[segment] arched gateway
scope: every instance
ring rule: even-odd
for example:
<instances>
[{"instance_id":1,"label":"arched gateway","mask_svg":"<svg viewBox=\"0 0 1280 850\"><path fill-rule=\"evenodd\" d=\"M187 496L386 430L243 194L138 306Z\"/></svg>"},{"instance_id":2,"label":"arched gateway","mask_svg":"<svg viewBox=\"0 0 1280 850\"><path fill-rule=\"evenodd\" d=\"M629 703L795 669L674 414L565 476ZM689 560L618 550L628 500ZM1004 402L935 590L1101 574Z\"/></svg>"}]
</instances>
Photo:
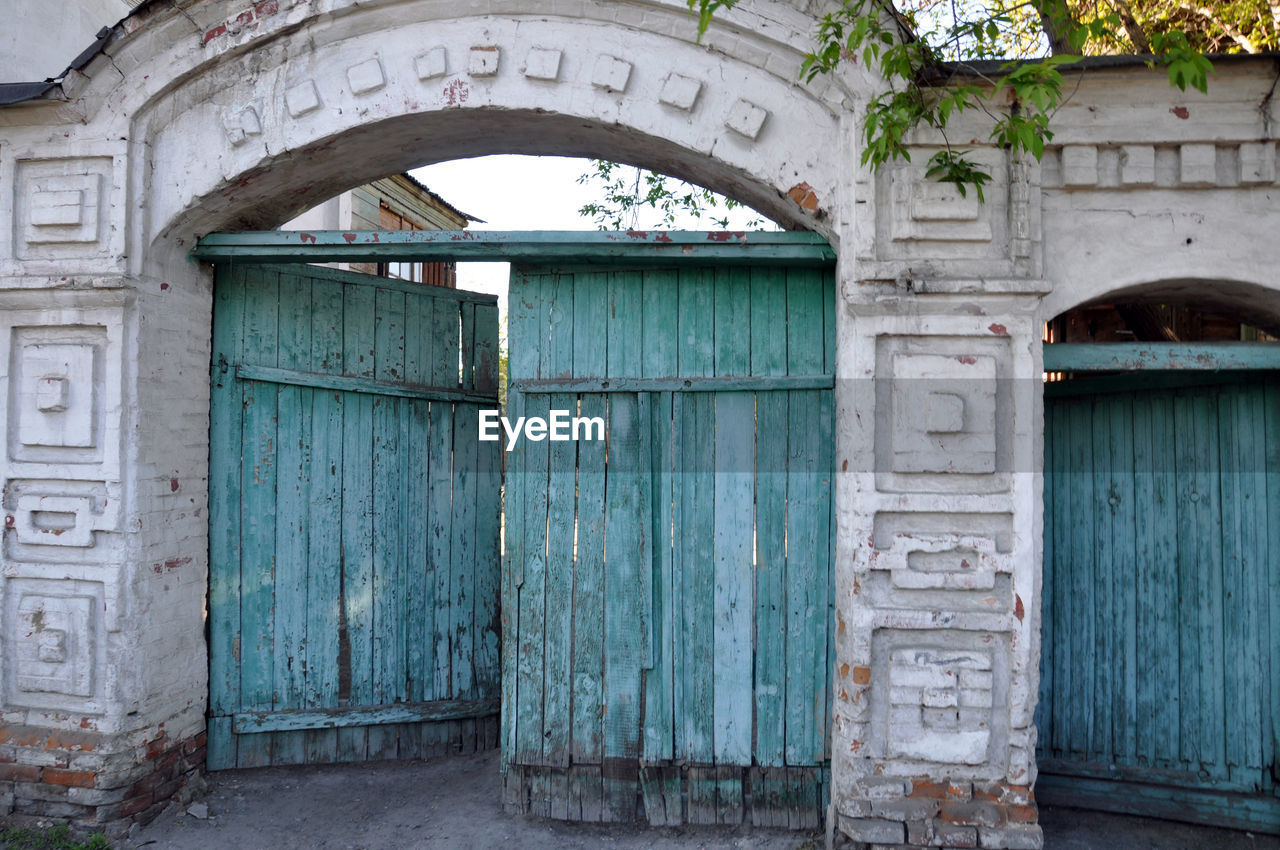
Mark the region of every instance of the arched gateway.
<instances>
[{"instance_id":1,"label":"arched gateway","mask_svg":"<svg viewBox=\"0 0 1280 850\"><path fill-rule=\"evenodd\" d=\"M698 43L683 2L351 2L344 0L146 2L58 85L0 110L0 319L3 324L4 536L0 639L3 643L1 807L17 815L65 817L118 829L158 811L203 764L208 686L203 622L209 548L208 483L212 273L188 254L207 232L273 227L303 207L372 178L433 161L500 152L607 156L687 177L827 238L836 252L834 335L834 655L830 710L830 814L841 832L874 844L1033 847L1041 844L1033 801L1040 624L1043 321L1102 293L1155 280L1234 280L1233 304L1261 311L1276 297L1277 167L1273 59L1221 62L1210 98L1177 93L1136 65L1090 68L1056 120L1056 136L1042 163L1016 161L982 143L982 125L957 129L993 171L985 205L925 179L923 165L938 138L914 138L916 157L873 176L858 165L858 110L879 84L850 62L840 78L795 83L822 1L744 0ZM1271 786L1234 789L1259 827L1278 827ZM1275 766L1275 730L1266 731L1259 756Z\"/></svg>"}]
</instances>

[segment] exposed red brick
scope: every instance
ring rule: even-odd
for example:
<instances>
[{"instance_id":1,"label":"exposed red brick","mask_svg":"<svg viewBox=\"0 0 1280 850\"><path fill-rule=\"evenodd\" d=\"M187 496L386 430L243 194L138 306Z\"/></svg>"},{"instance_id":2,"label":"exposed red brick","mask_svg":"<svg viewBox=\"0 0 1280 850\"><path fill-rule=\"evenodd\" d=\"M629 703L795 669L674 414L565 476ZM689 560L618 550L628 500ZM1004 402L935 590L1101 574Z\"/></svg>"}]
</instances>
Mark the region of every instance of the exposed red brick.
<instances>
[{"instance_id":1,"label":"exposed red brick","mask_svg":"<svg viewBox=\"0 0 1280 850\"><path fill-rule=\"evenodd\" d=\"M819 205L819 200L813 191L811 186L806 182L802 182L792 187L788 192L788 197L803 209L810 212L816 211Z\"/></svg>"},{"instance_id":2,"label":"exposed red brick","mask_svg":"<svg viewBox=\"0 0 1280 850\"><path fill-rule=\"evenodd\" d=\"M44 781L50 784L66 786L90 788L94 786L96 776L93 772L60 769L56 768L49 768L44 771Z\"/></svg>"},{"instance_id":3,"label":"exposed red brick","mask_svg":"<svg viewBox=\"0 0 1280 850\"><path fill-rule=\"evenodd\" d=\"M1005 808L1006 817L1010 823L1018 823L1029 824L1038 822L1038 811L1036 806L1032 805L1010 805Z\"/></svg>"},{"instance_id":4,"label":"exposed red brick","mask_svg":"<svg viewBox=\"0 0 1280 850\"><path fill-rule=\"evenodd\" d=\"M972 786L968 783L960 783L947 780L935 781L927 777L912 779L912 788L910 796L937 799L964 800L970 799L972 792Z\"/></svg>"},{"instance_id":5,"label":"exposed red brick","mask_svg":"<svg viewBox=\"0 0 1280 850\"><path fill-rule=\"evenodd\" d=\"M149 793L127 799L121 803L119 813L121 817L129 817L145 810L154 802L154 795Z\"/></svg>"},{"instance_id":6,"label":"exposed red brick","mask_svg":"<svg viewBox=\"0 0 1280 850\"><path fill-rule=\"evenodd\" d=\"M869 667L854 667L852 674L852 679L855 684L869 684L871 677L871 671Z\"/></svg>"},{"instance_id":7,"label":"exposed red brick","mask_svg":"<svg viewBox=\"0 0 1280 850\"><path fill-rule=\"evenodd\" d=\"M1013 785L997 782L990 783L975 783L973 789L974 799L984 801L1018 805L1028 805L1034 802L1034 794L1028 786L1022 785Z\"/></svg>"},{"instance_id":8,"label":"exposed red brick","mask_svg":"<svg viewBox=\"0 0 1280 850\"><path fill-rule=\"evenodd\" d=\"M205 33L203 37L203 44L207 44L214 39L225 34L227 30L226 24L221 24L212 28Z\"/></svg>"},{"instance_id":9,"label":"exposed red brick","mask_svg":"<svg viewBox=\"0 0 1280 850\"><path fill-rule=\"evenodd\" d=\"M42 767L30 765L12 764L0 764L0 781L12 781L34 783L41 781Z\"/></svg>"},{"instance_id":10,"label":"exposed red brick","mask_svg":"<svg viewBox=\"0 0 1280 850\"><path fill-rule=\"evenodd\" d=\"M206 745L207 740L207 736L205 732L201 733L183 742L182 747L184 753L189 755L202 748Z\"/></svg>"},{"instance_id":11,"label":"exposed red brick","mask_svg":"<svg viewBox=\"0 0 1280 850\"><path fill-rule=\"evenodd\" d=\"M278 0L264 0L258 4L253 8L258 18L278 13L279 7Z\"/></svg>"},{"instance_id":12,"label":"exposed red brick","mask_svg":"<svg viewBox=\"0 0 1280 850\"><path fill-rule=\"evenodd\" d=\"M100 741L100 737L97 733L69 730L55 730L48 733L48 737L43 745L45 750L51 751L82 752L95 750Z\"/></svg>"},{"instance_id":13,"label":"exposed red brick","mask_svg":"<svg viewBox=\"0 0 1280 850\"><path fill-rule=\"evenodd\" d=\"M168 749L169 743L165 733L161 731L158 737L146 745L145 758L149 760L156 758Z\"/></svg>"},{"instance_id":14,"label":"exposed red brick","mask_svg":"<svg viewBox=\"0 0 1280 850\"><path fill-rule=\"evenodd\" d=\"M962 826L976 826L995 827L1004 824L1004 815L1000 806L990 803L977 801L955 802L947 801L942 804L939 814L939 818L946 823Z\"/></svg>"}]
</instances>

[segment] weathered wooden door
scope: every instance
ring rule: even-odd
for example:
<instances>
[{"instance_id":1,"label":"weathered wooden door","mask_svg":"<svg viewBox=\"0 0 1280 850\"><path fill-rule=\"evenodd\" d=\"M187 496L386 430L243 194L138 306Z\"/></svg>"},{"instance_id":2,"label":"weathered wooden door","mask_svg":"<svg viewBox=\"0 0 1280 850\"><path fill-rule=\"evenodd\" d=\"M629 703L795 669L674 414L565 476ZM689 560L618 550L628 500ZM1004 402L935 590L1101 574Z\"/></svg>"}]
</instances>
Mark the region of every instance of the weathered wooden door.
<instances>
[{"instance_id":1,"label":"weathered wooden door","mask_svg":"<svg viewBox=\"0 0 1280 850\"><path fill-rule=\"evenodd\" d=\"M1277 796L1277 743L1280 738L1280 381L1273 377L1186 377L1162 373L1133 378L1079 380L1046 386L1045 531L1042 679L1038 713L1040 770L1037 792L1041 800L1280 832L1280 800Z\"/></svg>"},{"instance_id":2,"label":"weathered wooden door","mask_svg":"<svg viewBox=\"0 0 1280 850\"><path fill-rule=\"evenodd\" d=\"M801 828L818 825L827 799L832 640L832 546L834 286L830 267L699 266L668 262L655 267L515 268L510 290L511 417L546 417L553 409L606 420L607 442L518 442L509 456L504 583L504 802L509 809L562 818L623 821L644 817L654 824L752 822Z\"/></svg>"},{"instance_id":3,"label":"weathered wooden door","mask_svg":"<svg viewBox=\"0 0 1280 850\"><path fill-rule=\"evenodd\" d=\"M416 756L481 745L495 737L499 675L498 623L500 470L497 444L477 440L477 409L497 406L497 309L491 296L303 266L219 265L216 277L211 415L210 514L210 675L209 768Z\"/></svg>"}]
</instances>

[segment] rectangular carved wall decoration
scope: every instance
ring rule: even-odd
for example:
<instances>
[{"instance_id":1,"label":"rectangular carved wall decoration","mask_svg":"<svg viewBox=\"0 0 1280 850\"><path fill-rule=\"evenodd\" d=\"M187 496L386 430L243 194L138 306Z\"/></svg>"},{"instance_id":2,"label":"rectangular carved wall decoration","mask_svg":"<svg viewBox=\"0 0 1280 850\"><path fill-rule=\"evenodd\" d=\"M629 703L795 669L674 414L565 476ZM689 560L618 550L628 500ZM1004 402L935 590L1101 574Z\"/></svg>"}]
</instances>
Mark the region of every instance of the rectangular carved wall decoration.
<instances>
[{"instance_id":1,"label":"rectangular carved wall decoration","mask_svg":"<svg viewBox=\"0 0 1280 850\"><path fill-rule=\"evenodd\" d=\"M103 589L100 583L84 581L7 578L4 584L4 626L5 706L50 709L87 714L100 713L100 664L105 650L102 626Z\"/></svg>"},{"instance_id":2,"label":"rectangular carved wall decoration","mask_svg":"<svg viewBox=\"0 0 1280 850\"><path fill-rule=\"evenodd\" d=\"M18 327L12 331L8 409L9 457L16 461L69 464L100 463L103 459L105 422L102 392L104 351L107 345L107 330L102 327Z\"/></svg>"},{"instance_id":3,"label":"rectangular carved wall decoration","mask_svg":"<svg viewBox=\"0 0 1280 850\"><path fill-rule=\"evenodd\" d=\"M1013 567L1011 553L1012 518L1010 514L878 512L874 521L874 545L868 560L869 573L865 591L874 605L879 609L942 610L1008 615L1014 607L1010 579Z\"/></svg>"},{"instance_id":4,"label":"rectangular carved wall decoration","mask_svg":"<svg viewBox=\"0 0 1280 850\"><path fill-rule=\"evenodd\" d=\"M1009 734L1007 705L1009 674L1009 643L1007 633L941 629L933 630L877 629L872 638L871 739L867 744L872 758L887 758L884 771L907 776L929 773L934 765L965 766L966 776L998 778L1004 775Z\"/></svg>"},{"instance_id":5,"label":"rectangular carved wall decoration","mask_svg":"<svg viewBox=\"0 0 1280 850\"><path fill-rule=\"evenodd\" d=\"M108 240L109 204L113 182L113 161L111 157L91 157L82 159L23 160L16 162L12 219L14 255L18 260L82 258L102 256Z\"/></svg>"},{"instance_id":6,"label":"rectangular carved wall decoration","mask_svg":"<svg viewBox=\"0 0 1280 850\"><path fill-rule=\"evenodd\" d=\"M1010 437L1013 425L1013 383L1008 372L1009 338L881 336L877 338L875 456L877 489L883 492L991 492L1007 490L1011 463Z\"/></svg>"},{"instance_id":7,"label":"rectangular carved wall decoration","mask_svg":"<svg viewBox=\"0 0 1280 850\"><path fill-rule=\"evenodd\" d=\"M96 532L118 531L120 501L117 487L101 482L9 479L6 483L4 494L5 522L5 557L13 561L66 563L99 560L95 556Z\"/></svg>"}]
</instances>

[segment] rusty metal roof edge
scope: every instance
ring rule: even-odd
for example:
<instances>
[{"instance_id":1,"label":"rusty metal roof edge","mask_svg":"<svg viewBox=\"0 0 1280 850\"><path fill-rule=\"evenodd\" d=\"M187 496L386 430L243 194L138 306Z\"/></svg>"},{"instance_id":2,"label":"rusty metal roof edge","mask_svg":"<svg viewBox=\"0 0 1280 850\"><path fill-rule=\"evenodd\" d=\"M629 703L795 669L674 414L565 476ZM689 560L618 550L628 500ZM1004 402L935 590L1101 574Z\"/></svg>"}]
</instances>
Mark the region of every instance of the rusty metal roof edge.
<instances>
[{"instance_id":1,"label":"rusty metal roof edge","mask_svg":"<svg viewBox=\"0 0 1280 850\"><path fill-rule=\"evenodd\" d=\"M60 89L63 81L70 73L80 70L101 53L122 26L124 22L167 0L144 0L131 8L129 12L112 26L104 26L96 33L94 41L76 56L60 74L42 81L4 83L0 84L0 108L11 105L20 104L46 96L55 89Z\"/></svg>"}]
</instances>

